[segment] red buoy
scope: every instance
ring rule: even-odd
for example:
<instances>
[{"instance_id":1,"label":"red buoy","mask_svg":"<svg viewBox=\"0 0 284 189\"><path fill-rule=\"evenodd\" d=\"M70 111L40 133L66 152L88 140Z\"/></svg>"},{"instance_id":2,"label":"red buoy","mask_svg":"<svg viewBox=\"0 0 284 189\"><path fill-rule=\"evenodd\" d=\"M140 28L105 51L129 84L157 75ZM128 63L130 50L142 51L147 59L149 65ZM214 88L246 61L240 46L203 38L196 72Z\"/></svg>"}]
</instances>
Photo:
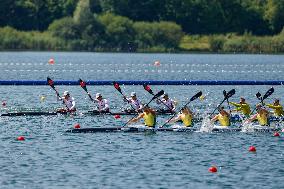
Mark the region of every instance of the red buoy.
<instances>
[{"instance_id":1,"label":"red buoy","mask_svg":"<svg viewBox=\"0 0 284 189\"><path fill-rule=\"evenodd\" d=\"M5 101L2 101L2 106L5 107L7 105Z\"/></svg>"},{"instance_id":2,"label":"red buoy","mask_svg":"<svg viewBox=\"0 0 284 189\"><path fill-rule=\"evenodd\" d=\"M81 127L79 123L78 123L76 124L75 124L74 128L76 129L80 129Z\"/></svg>"},{"instance_id":3,"label":"red buoy","mask_svg":"<svg viewBox=\"0 0 284 189\"><path fill-rule=\"evenodd\" d=\"M280 134L277 132L275 132L273 136L276 137L280 137Z\"/></svg>"},{"instance_id":4,"label":"red buoy","mask_svg":"<svg viewBox=\"0 0 284 189\"><path fill-rule=\"evenodd\" d=\"M250 152L256 152L256 148L254 146L250 146L249 149Z\"/></svg>"},{"instance_id":5,"label":"red buoy","mask_svg":"<svg viewBox=\"0 0 284 189\"><path fill-rule=\"evenodd\" d=\"M154 66L160 66L161 65L160 61L155 61L154 64Z\"/></svg>"},{"instance_id":6,"label":"red buoy","mask_svg":"<svg viewBox=\"0 0 284 189\"><path fill-rule=\"evenodd\" d=\"M49 59L48 63L50 64L54 64L55 62L53 58L52 58L50 59Z\"/></svg>"},{"instance_id":7,"label":"red buoy","mask_svg":"<svg viewBox=\"0 0 284 189\"><path fill-rule=\"evenodd\" d=\"M24 136L21 136L17 137L17 140L20 141L24 141L25 139L25 137Z\"/></svg>"},{"instance_id":8,"label":"red buoy","mask_svg":"<svg viewBox=\"0 0 284 189\"><path fill-rule=\"evenodd\" d=\"M217 172L217 168L214 166L211 167L207 170L212 173L216 173Z\"/></svg>"},{"instance_id":9,"label":"red buoy","mask_svg":"<svg viewBox=\"0 0 284 189\"><path fill-rule=\"evenodd\" d=\"M122 117L119 115L115 115L114 118L116 119L120 119Z\"/></svg>"}]
</instances>

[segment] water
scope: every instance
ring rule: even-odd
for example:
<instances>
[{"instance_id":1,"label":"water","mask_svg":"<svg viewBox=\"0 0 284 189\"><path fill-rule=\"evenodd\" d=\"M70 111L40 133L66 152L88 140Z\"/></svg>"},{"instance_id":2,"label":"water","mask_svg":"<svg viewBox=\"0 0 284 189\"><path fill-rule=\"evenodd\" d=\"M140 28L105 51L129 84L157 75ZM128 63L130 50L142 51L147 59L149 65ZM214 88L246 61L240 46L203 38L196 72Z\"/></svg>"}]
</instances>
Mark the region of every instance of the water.
<instances>
[{"instance_id":1,"label":"water","mask_svg":"<svg viewBox=\"0 0 284 189\"><path fill-rule=\"evenodd\" d=\"M0 188L152 188L283 188L283 138L272 137L272 133L174 133L166 132L154 134L136 133L115 133L75 134L65 133L65 130L71 128L76 123L80 123L82 127L120 126L128 120L130 116L125 116L117 120L110 116L76 116L72 117L60 116L43 117L0 117L0 136L2 153L0 153ZM24 79L45 80L47 75L56 80L73 80L80 78L94 80L126 80L130 79L141 80L151 79L168 80L196 80L283 80L284 64L284 55L197 55L155 54L121 54L99 53L54 53L22 52L20 53L0 53L0 79ZM200 90L207 94L206 100L202 101L198 99L189 106L195 111L203 112L212 110L223 98L222 90L236 89L236 95L232 97L231 101L238 101L240 96L246 97L249 103L254 104L258 102L255 95L259 90L263 95L270 86L151 86L155 92L164 89L182 105L193 95ZM56 100L54 92L49 86L0 86L0 101L7 101L7 108L1 108L1 112L22 109L35 109L52 110L61 105ZM121 96L112 86L88 86L89 91L93 94L99 92L109 99L112 109L119 111L123 103ZM78 109L81 113L93 107L83 90L78 86L56 86L61 93L65 90L69 90L76 100ZM150 97L141 86L122 86L123 91L128 94L135 90L139 96L146 103ZM275 86L275 93L267 101L283 97L283 86ZM208 168L213 165L217 166L218 172L214 174L208 172ZM248 148L252 145L256 145L257 153L249 153ZM21 135L25 136L27 140L21 142L14 140ZM55 65L48 65L47 61L51 57L55 59ZM167 118L159 116L158 125L162 124ZM154 67L153 63L158 60L162 63L160 67ZM44 102L39 101L42 95L47 96Z\"/></svg>"}]
</instances>

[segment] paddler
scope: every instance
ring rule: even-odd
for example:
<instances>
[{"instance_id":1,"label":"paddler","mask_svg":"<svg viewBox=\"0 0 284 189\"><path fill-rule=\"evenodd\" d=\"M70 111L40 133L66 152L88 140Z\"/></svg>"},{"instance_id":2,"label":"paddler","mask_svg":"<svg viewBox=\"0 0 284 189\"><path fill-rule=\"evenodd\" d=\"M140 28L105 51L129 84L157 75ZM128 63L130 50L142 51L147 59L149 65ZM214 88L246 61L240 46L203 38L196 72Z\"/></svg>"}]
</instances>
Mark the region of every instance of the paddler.
<instances>
[{"instance_id":1,"label":"paddler","mask_svg":"<svg viewBox=\"0 0 284 189\"><path fill-rule=\"evenodd\" d=\"M143 112L139 114L136 118L134 118L130 121L128 122L130 123L134 123L138 121L142 118L144 119L144 122L145 126L150 127L155 127L156 123L156 112L148 106L144 106L142 109Z\"/></svg>"},{"instance_id":2,"label":"paddler","mask_svg":"<svg viewBox=\"0 0 284 189\"><path fill-rule=\"evenodd\" d=\"M178 116L169 121L170 122L174 122L181 121L183 124L183 126L188 127L192 127L192 123L193 113L188 107L184 107L180 110L182 111L177 115Z\"/></svg>"},{"instance_id":3,"label":"paddler","mask_svg":"<svg viewBox=\"0 0 284 189\"><path fill-rule=\"evenodd\" d=\"M235 106L237 108L234 110L233 111L241 112L244 116L249 117L251 112L249 104L247 103L246 102L245 98L241 97L240 100L240 102L239 103L231 102L229 103Z\"/></svg>"},{"instance_id":4,"label":"paddler","mask_svg":"<svg viewBox=\"0 0 284 189\"><path fill-rule=\"evenodd\" d=\"M102 93L96 93L96 99L95 97L94 102L98 103L97 104L97 110L94 110L101 113L106 113L110 112L110 110L108 100L103 98L101 94ZM88 94L89 96L89 93Z\"/></svg>"},{"instance_id":5,"label":"paddler","mask_svg":"<svg viewBox=\"0 0 284 189\"><path fill-rule=\"evenodd\" d=\"M158 110L159 112L166 113L168 112L171 113L175 112L176 106L175 107L176 102L174 100L170 99L167 93L164 93L159 100L158 98L156 102L158 104L162 104L163 106L163 108Z\"/></svg>"},{"instance_id":6,"label":"paddler","mask_svg":"<svg viewBox=\"0 0 284 189\"><path fill-rule=\"evenodd\" d=\"M261 126L268 126L269 124L269 112L264 108L263 108L261 104L258 104L256 107L257 113L250 118L249 117L248 122L253 122L251 121L257 120Z\"/></svg>"},{"instance_id":7,"label":"paddler","mask_svg":"<svg viewBox=\"0 0 284 189\"><path fill-rule=\"evenodd\" d=\"M130 96L132 97L128 98L124 96L124 101L127 102L131 105L132 109L127 109L126 112L142 112L143 105L142 104L140 100L138 100L135 92L131 92Z\"/></svg>"},{"instance_id":8,"label":"paddler","mask_svg":"<svg viewBox=\"0 0 284 189\"><path fill-rule=\"evenodd\" d=\"M283 116L284 116L283 107L280 103L279 99L275 99L273 103L274 104L266 104L266 106L274 110L274 115L278 117Z\"/></svg>"},{"instance_id":9,"label":"paddler","mask_svg":"<svg viewBox=\"0 0 284 189\"><path fill-rule=\"evenodd\" d=\"M226 110L225 112L224 107L219 107L219 114L217 114L213 119L212 117L211 122L219 121L220 125L223 126L230 126L230 115Z\"/></svg>"},{"instance_id":10,"label":"paddler","mask_svg":"<svg viewBox=\"0 0 284 189\"><path fill-rule=\"evenodd\" d=\"M76 104L74 98L70 96L70 95L69 91L64 91L62 99L60 96L59 99L60 100L62 100L66 107L62 108L57 111L61 112L68 112L72 113L76 112L76 108L75 106Z\"/></svg>"}]
</instances>

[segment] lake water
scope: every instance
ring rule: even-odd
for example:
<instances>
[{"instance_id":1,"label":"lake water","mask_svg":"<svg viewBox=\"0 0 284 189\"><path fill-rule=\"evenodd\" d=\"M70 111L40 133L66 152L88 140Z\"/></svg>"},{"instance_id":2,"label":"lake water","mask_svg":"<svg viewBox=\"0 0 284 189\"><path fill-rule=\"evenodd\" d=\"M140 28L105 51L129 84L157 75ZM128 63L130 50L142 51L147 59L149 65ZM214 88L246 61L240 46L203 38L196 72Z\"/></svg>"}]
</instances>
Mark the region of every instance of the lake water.
<instances>
[{"instance_id":1,"label":"lake water","mask_svg":"<svg viewBox=\"0 0 284 189\"><path fill-rule=\"evenodd\" d=\"M284 141L282 137L272 137L273 133L185 133L165 132L153 134L145 133L116 133L72 134L64 132L78 123L83 127L101 127L122 126L131 116L122 116L121 120L110 116L40 116L38 117L0 117L0 138L1 142L0 165L0 188L127 188L270 188L283 188L284 159L283 154ZM85 80L243 80L284 80L284 55L247 55L169 54L80 53L28 52L1 52L0 57L0 80L45 80L48 75L55 80L77 80L81 78ZM194 100L189 107L196 112L212 111L223 98L222 91L236 88L236 94L229 100L238 102L240 96L244 96L252 106L258 102L255 95L258 91L263 94L272 86L152 86L152 90L156 92L163 89L182 106L192 96L200 90L206 95L205 100ZM54 91L48 86L0 86L0 100L7 103L6 107L1 106L1 113L24 109L53 110L61 105L56 99ZM112 86L87 86L92 95L98 92L102 93L104 97L109 99L113 111L120 111L124 104L120 95ZM78 86L55 86L61 93L68 89L76 100L79 113L93 108L84 91ZM152 97L140 86L122 86L123 91L126 95L135 90L144 103ZM283 101L284 86L274 86L276 92L265 102L272 102L274 98L279 98ZM208 172L208 168L213 165L218 168L218 172L214 174ZM248 149L250 145L256 145L257 153L249 153ZM168 117L162 116L158 118L158 125L163 124ZM15 139L22 134L27 140L19 142ZM47 64L50 57L56 61L54 65ZM156 60L162 64L157 67L153 65ZM40 96L46 96L45 101L40 101ZM200 123L194 126L199 127Z\"/></svg>"}]
</instances>

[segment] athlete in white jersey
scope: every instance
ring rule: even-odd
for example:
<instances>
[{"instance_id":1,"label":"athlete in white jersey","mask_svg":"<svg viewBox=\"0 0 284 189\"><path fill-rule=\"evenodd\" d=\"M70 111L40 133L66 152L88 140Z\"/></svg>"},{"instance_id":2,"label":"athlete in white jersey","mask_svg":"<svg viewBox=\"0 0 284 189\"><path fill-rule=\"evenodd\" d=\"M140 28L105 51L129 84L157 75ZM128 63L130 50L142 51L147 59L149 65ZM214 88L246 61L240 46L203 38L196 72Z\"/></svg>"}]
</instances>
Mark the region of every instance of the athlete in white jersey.
<instances>
[{"instance_id":1,"label":"athlete in white jersey","mask_svg":"<svg viewBox=\"0 0 284 189\"><path fill-rule=\"evenodd\" d=\"M71 94L67 91L66 90L63 94L63 97L58 99L61 100L62 100L66 107L64 108L62 108L58 111L63 112L75 112L76 110L75 104L76 105L74 98L69 95Z\"/></svg>"},{"instance_id":2,"label":"athlete in white jersey","mask_svg":"<svg viewBox=\"0 0 284 189\"><path fill-rule=\"evenodd\" d=\"M97 93L96 95L96 99L94 99L95 103L96 101L98 105L97 107L97 111L102 112L110 112L109 104L107 99L104 99L100 93Z\"/></svg>"},{"instance_id":3,"label":"athlete in white jersey","mask_svg":"<svg viewBox=\"0 0 284 189\"><path fill-rule=\"evenodd\" d=\"M128 110L125 111L129 112L127 111L143 112L142 111L143 106L140 100L138 100L135 92L132 92L131 94L131 98L128 98L124 97L124 101L129 103L131 105L132 109Z\"/></svg>"},{"instance_id":4,"label":"athlete in white jersey","mask_svg":"<svg viewBox=\"0 0 284 189\"><path fill-rule=\"evenodd\" d=\"M160 99L157 99L157 104L159 104L163 105L163 108L158 111L165 112L175 112L176 107L175 104L176 102L173 100L169 98L167 93L164 93Z\"/></svg>"}]
</instances>

